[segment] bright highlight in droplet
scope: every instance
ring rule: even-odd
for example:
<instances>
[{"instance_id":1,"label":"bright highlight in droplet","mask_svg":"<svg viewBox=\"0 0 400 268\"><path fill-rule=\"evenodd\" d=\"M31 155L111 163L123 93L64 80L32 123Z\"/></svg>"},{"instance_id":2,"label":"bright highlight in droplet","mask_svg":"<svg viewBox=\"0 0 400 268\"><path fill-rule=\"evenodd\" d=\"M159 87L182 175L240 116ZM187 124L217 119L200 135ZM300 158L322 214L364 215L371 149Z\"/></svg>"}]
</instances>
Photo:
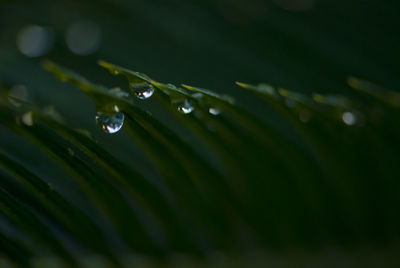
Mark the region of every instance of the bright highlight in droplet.
<instances>
[{"instance_id":1,"label":"bright highlight in droplet","mask_svg":"<svg viewBox=\"0 0 400 268\"><path fill-rule=\"evenodd\" d=\"M99 26L95 22L88 20L82 20L71 24L67 30L66 35L66 42L68 47L74 54L81 55L88 55L94 53L98 48L101 42L101 30Z\"/></svg>"},{"instance_id":2,"label":"bright highlight in droplet","mask_svg":"<svg viewBox=\"0 0 400 268\"><path fill-rule=\"evenodd\" d=\"M154 87L150 84L146 83L142 83L144 84L131 84L131 87L134 94L137 98L142 99L147 99L151 97L153 95L154 91Z\"/></svg>"},{"instance_id":3,"label":"bright highlight in droplet","mask_svg":"<svg viewBox=\"0 0 400 268\"><path fill-rule=\"evenodd\" d=\"M27 25L18 32L17 37L17 46L20 52L26 56L31 57L37 57L41 56L45 54L52 48L53 42L52 37L47 29L43 27L36 25Z\"/></svg>"},{"instance_id":4,"label":"bright highlight in droplet","mask_svg":"<svg viewBox=\"0 0 400 268\"><path fill-rule=\"evenodd\" d=\"M356 117L353 113L349 112L344 112L342 116L342 119L345 124L350 126L355 124L356 122Z\"/></svg>"},{"instance_id":5,"label":"bright highlight in droplet","mask_svg":"<svg viewBox=\"0 0 400 268\"><path fill-rule=\"evenodd\" d=\"M178 112L182 113L183 114L187 114L191 113L194 109L194 107L190 100L185 99L184 101L181 101L177 103L177 108Z\"/></svg>"},{"instance_id":6,"label":"bright highlight in droplet","mask_svg":"<svg viewBox=\"0 0 400 268\"><path fill-rule=\"evenodd\" d=\"M95 118L96 120L97 126L103 131L107 133L112 134L117 132L122 128L124 121L124 115L122 112L118 112L114 114L110 114L99 112L98 111Z\"/></svg>"},{"instance_id":7,"label":"bright highlight in droplet","mask_svg":"<svg viewBox=\"0 0 400 268\"><path fill-rule=\"evenodd\" d=\"M222 111L216 108L210 107L209 109L209 113L213 115L219 115L221 112Z\"/></svg>"},{"instance_id":8,"label":"bright highlight in droplet","mask_svg":"<svg viewBox=\"0 0 400 268\"><path fill-rule=\"evenodd\" d=\"M33 126L33 117L32 112L28 112L24 114L23 114L21 118L21 120L25 125L29 126Z\"/></svg>"}]
</instances>

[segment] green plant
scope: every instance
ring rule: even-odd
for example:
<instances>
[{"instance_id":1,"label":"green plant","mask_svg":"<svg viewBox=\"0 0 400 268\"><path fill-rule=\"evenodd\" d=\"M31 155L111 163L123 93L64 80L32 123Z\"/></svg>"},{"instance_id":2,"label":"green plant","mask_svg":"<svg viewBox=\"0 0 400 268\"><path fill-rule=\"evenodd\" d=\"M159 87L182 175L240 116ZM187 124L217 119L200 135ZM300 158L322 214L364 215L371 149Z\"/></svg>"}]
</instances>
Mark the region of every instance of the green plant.
<instances>
[{"instance_id":1,"label":"green plant","mask_svg":"<svg viewBox=\"0 0 400 268\"><path fill-rule=\"evenodd\" d=\"M240 259L241 254L257 248L287 253L292 249L315 250L327 245L338 248L358 248L366 245L385 247L397 241L400 216L396 215L399 202L398 162L399 136L398 120L400 97L398 93L384 90L374 84L355 78L349 78L349 85L358 90L353 97L315 95L311 97L264 84L256 85L236 83L241 87L255 93L279 114L279 118L287 123L287 133L273 127L235 102L232 97L188 85L176 86L158 82L142 74L103 61L99 64L115 75L122 75L127 79L132 90L155 89L153 98L160 102L184 127L197 136L207 152L216 157L218 163L204 156L170 127L137 106L128 93L94 84L73 72L50 62L44 62L44 68L61 80L72 83L91 98L96 105L99 116L106 116L97 123L106 131L108 119L118 112L123 113L123 129L148 157L159 175L158 180L151 180L132 163L122 161L107 150L87 131L77 130L53 108L45 108L16 99L3 98L0 104L0 123L26 139L52 159L84 195L91 213L72 201L70 194L56 191L40 175L20 164L11 152L0 150L0 173L2 177L0 192L2 218L12 226L12 232L0 231L2 257L23 267L35 260L45 262L50 266L59 261L69 266L123 265L126 257L135 254L148 257L159 266L175 252L195 259L186 261L192 265L203 265L203 259L213 252L224 252Z\"/></svg>"}]
</instances>

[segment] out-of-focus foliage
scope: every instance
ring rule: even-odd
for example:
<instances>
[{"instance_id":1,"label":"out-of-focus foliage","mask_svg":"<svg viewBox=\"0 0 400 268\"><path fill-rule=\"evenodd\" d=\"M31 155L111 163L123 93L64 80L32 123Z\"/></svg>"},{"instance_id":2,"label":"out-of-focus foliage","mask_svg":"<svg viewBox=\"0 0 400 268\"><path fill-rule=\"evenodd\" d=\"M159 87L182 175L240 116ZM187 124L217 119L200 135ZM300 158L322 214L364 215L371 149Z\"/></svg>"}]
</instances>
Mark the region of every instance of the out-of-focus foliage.
<instances>
[{"instance_id":1,"label":"out-of-focus foliage","mask_svg":"<svg viewBox=\"0 0 400 268\"><path fill-rule=\"evenodd\" d=\"M206 148L218 161L214 163L200 154L194 147L162 122L137 106L129 92L96 85L78 75L51 62L45 62L43 66L61 80L72 83L90 97L99 111L113 113L117 110L125 115L123 129L148 157L160 176L154 181L136 169L135 164L119 160L102 147L88 132L74 129L54 108L41 108L12 97L1 99L1 124L30 141L51 158L86 197L87 206L91 206L96 212L91 215L84 212L80 206L72 203L68 194L54 189L31 170L23 166L12 156L12 152L1 151L2 183L2 208L3 220L11 230L3 233L4 257L22 265L38 256L47 256L42 262L54 258L68 265L78 266L91 255L99 255L103 264L122 266L125 259L139 254L161 261L177 253L197 256L199 266L203 257L215 252L240 255L256 248L274 250L302 249L311 251L328 245L335 248L349 247L356 249L371 245L378 248L397 243L399 218L396 212L399 202L399 183L396 179L399 157L397 146L399 130L395 128L388 132L398 113L399 99L398 93L384 90L373 84L353 77L349 78L349 85L361 92L356 99L315 94L311 97L265 84L251 85L237 82L243 88L253 91L270 106L275 109L291 128L292 136L284 136L238 105L231 97L187 85L180 87L155 81L147 76L106 62L99 63L113 74L126 76L131 88L145 84L155 89L154 97L191 132L195 134ZM185 115L179 108L184 100L194 109Z\"/></svg>"}]
</instances>

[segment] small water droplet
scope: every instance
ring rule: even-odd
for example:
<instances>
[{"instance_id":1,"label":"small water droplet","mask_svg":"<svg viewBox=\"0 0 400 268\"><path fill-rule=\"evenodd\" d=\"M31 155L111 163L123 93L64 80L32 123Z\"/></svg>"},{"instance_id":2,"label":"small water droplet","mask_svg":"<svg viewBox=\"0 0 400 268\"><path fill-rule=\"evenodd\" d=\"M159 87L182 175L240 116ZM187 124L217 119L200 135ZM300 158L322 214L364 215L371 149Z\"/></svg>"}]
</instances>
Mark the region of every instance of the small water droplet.
<instances>
[{"instance_id":1,"label":"small water droplet","mask_svg":"<svg viewBox=\"0 0 400 268\"><path fill-rule=\"evenodd\" d=\"M154 92L154 88L151 84L145 83L141 84L131 84L131 87L136 97L140 99L146 99L150 98L153 94Z\"/></svg>"},{"instance_id":2,"label":"small water droplet","mask_svg":"<svg viewBox=\"0 0 400 268\"><path fill-rule=\"evenodd\" d=\"M97 112L95 119L97 124L100 129L107 133L112 134L117 132L122 128L124 121L124 115L122 112L118 112L114 114L105 113L101 112Z\"/></svg>"},{"instance_id":3,"label":"small water droplet","mask_svg":"<svg viewBox=\"0 0 400 268\"><path fill-rule=\"evenodd\" d=\"M220 111L222 110L212 107L209 108L209 113L216 116L217 115L218 115L222 112Z\"/></svg>"},{"instance_id":4,"label":"small water droplet","mask_svg":"<svg viewBox=\"0 0 400 268\"><path fill-rule=\"evenodd\" d=\"M191 113L194 109L192 102L186 99L183 101L177 102L177 108L178 112L182 113L183 114L187 114Z\"/></svg>"},{"instance_id":5,"label":"small water droplet","mask_svg":"<svg viewBox=\"0 0 400 268\"><path fill-rule=\"evenodd\" d=\"M355 124L356 124L357 120L357 118L355 114L351 112L344 112L342 115L342 119L345 124L351 126Z\"/></svg>"},{"instance_id":6,"label":"small water droplet","mask_svg":"<svg viewBox=\"0 0 400 268\"><path fill-rule=\"evenodd\" d=\"M32 114L33 116L32 112L28 112L24 114L23 114L21 118L21 120L25 125L29 126L33 126L33 118Z\"/></svg>"}]
</instances>

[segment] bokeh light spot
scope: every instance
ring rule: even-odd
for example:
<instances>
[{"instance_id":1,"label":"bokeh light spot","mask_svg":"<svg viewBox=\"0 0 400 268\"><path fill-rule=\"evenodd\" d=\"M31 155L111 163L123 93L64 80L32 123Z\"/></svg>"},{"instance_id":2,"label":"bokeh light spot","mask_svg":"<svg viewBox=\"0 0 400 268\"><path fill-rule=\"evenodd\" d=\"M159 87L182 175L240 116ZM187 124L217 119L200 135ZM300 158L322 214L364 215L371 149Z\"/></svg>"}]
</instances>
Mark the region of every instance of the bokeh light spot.
<instances>
[{"instance_id":1,"label":"bokeh light spot","mask_svg":"<svg viewBox=\"0 0 400 268\"><path fill-rule=\"evenodd\" d=\"M99 26L95 22L88 20L82 20L71 24L67 30L66 35L66 42L68 47L74 54L81 55L88 55L94 53L98 48L101 42L101 30Z\"/></svg>"},{"instance_id":2,"label":"bokeh light spot","mask_svg":"<svg viewBox=\"0 0 400 268\"><path fill-rule=\"evenodd\" d=\"M52 48L53 44L52 37L47 29L43 27L36 25L28 25L23 28L18 32L17 37L17 46L20 52L26 56L31 57L37 57L41 56L45 54Z\"/></svg>"},{"instance_id":3,"label":"bokeh light spot","mask_svg":"<svg viewBox=\"0 0 400 268\"><path fill-rule=\"evenodd\" d=\"M345 124L350 126L355 124L357 119L356 120L356 116L353 113L349 112L344 112L342 116L342 119Z\"/></svg>"}]
</instances>

